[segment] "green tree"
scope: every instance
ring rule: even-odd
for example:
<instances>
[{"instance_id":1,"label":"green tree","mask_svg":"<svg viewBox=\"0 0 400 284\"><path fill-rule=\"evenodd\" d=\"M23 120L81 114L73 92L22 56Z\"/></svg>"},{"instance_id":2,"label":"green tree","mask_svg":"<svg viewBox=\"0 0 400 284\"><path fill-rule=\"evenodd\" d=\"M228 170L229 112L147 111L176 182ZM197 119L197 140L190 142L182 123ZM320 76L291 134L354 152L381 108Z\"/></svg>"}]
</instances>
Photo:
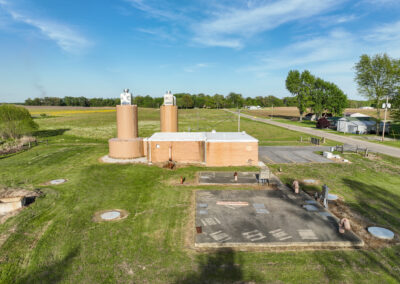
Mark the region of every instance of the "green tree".
<instances>
[{"instance_id":1,"label":"green tree","mask_svg":"<svg viewBox=\"0 0 400 284\"><path fill-rule=\"evenodd\" d=\"M8 105L4 104L0 106L0 136L4 139L9 139L7 138L15 139L20 137L24 135L32 133L38 126L33 120L28 110L22 107L17 107L13 105Z\"/></svg>"},{"instance_id":2,"label":"green tree","mask_svg":"<svg viewBox=\"0 0 400 284\"><path fill-rule=\"evenodd\" d=\"M310 96L314 86L315 77L307 70L306 70L301 73L297 70L290 70L286 79L286 87L289 92L296 97L297 103L297 107L299 111L300 115L300 121L302 121L303 116L306 111L308 106L309 106Z\"/></svg>"},{"instance_id":3,"label":"green tree","mask_svg":"<svg viewBox=\"0 0 400 284\"><path fill-rule=\"evenodd\" d=\"M333 83L327 83L327 96L326 109L334 116L342 116L343 112L346 107L348 103L347 101L347 97L344 93L338 86Z\"/></svg>"},{"instance_id":4,"label":"green tree","mask_svg":"<svg viewBox=\"0 0 400 284\"><path fill-rule=\"evenodd\" d=\"M387 96L395 96L395 94L398 90L400 84L399 75L399 61L391 58L386 54L378 54L371 57L365 54L363 54L360 58L359 62L355 65L356 74L355 75L355 80L358 85L358 91L367 98L373 101L377 112L378 119L380 119L380 114L381 104L386 97ZM377 125L377 134L379 134L379 122Z\"/></svg>"},{"instance_id":5,"label":"green tree","mask_svg":"<svg viewBox=\"0 0 400 284\"><path fill-rule=\"evenodd\" d=\"M327 109L328 95L328 89L329 83L326 82L320 78L317 78L314 83L313 90L312 88L310 99L311 97L311 101L310 105L312 112L316 114L317 118L321 117L323 112Z\"/></svg>"},{"instance_id":6,"label":"green tree","mask_svg":"<svg viewBox=\"0 0 400 284\"><path fill-rule=\"evenodd\" d=\"M183 107L187 109L188 108L193 108L194 104L194 103L191 96L188 94L183 95L180 99L180 103L182 108Z\"/></svg>"},{"instance_id":7,"label":"green tree","mask_svg":"<svg viewBox=\"0 0 400 284\"><path fill-rule=\"evenodd\" d=\"M219 94L215 94L213 97L214 102L217 109L220 108L226 107L225 106L225 100L224 96Z\"/></svg>"},{"instance_id":8,"label":"green tree","mask_svg":"<svg viewBox=\"0 0 400 284\"><path fill-rule=\"evenodd\" d=\"M241 94L236 94L238 93L230 92L226 98L226 100L229 105L229 107L235 108L238 107L242 107L244 102L244 100Z\"/></svg>"}]
</instances>

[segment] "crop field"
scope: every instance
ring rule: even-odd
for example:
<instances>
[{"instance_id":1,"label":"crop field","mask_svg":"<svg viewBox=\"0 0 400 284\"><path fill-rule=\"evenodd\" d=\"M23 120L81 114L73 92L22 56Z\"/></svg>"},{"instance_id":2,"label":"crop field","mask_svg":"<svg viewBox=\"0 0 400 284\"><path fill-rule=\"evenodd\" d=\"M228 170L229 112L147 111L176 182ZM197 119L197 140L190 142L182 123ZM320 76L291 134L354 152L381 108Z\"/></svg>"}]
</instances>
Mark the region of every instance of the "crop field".
<instances>
[{"instance_id":1,"label":"crop field","mask_svg":"<svg viewBox=\"0 0 400 284\"><path fill-rule=\"evenodd\" d=\"M23 152L0 158L0 184L5 187L40 189L43 194L26 208L0 225L0 283L252 283L398 283L400 279L400 243L369 245L362 249L332 250L261 250L243 251L226 249L222 250L198 251L193 248L193 198L196 190L249 189L245 186L231 187L196 185L195 174L205 168L192 166L169 170L154 166L105 164L99 162L99 158L108 153L107 139L116 135L115 112L109 108L92 109L60 108L27 108L33 113L40 128L36 134L39 141L48 141ZM366 223L387 227L400 234L400 159L383 156L362 157L354 154L345 154L352 164L338 164L274 165L270 167L286 184L295 179L314 178L328 185L334 193L342 197L351 214L362 215ZM194 110L179 110L179 131L237 131L236 115L219 110ZM259 139L261 145L301 145L298 137L306 135L269 125L242 119L240 128ZM159 114L157 109L139 109L139 136L146 137L159 130ZM123 209L129 213L126 219L112 222L93 222L94 213L108 209ZM44 185L47 181L58 178L68 179L66 183L56 186ZM243 167L210 169L225 171L239 170L247 171L256 169ZM179 185L180 177L186 177L187 185Z\"/></svg>"}]
</instances>

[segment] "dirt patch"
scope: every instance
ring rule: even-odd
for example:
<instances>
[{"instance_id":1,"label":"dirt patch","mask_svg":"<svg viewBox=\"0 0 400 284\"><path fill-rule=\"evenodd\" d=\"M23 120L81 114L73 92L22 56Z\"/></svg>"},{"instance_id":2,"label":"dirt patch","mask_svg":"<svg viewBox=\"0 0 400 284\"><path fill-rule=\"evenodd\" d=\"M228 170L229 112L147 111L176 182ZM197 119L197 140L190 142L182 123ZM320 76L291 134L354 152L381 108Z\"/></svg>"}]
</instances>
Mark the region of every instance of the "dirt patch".
<instances>
[{"instance_id":1,"label":"dirt patch","mask_svg":"<svg viewBox=\"0 0 400 284\"><path fill-rule=\"evenodd\" d=\"M129 215L128 211L121 209L111 209L107 210L104 210L96 212L93 217L93 222L103 222L118 221L127 218L128 214ZM119 212L119 216L115 218L108 220L102 218L102 216L104 213L108 213L109 212Z\"/></svg>"},{"instance_id":2,"label":"dirt patch","mask_svg":"<svg viewBox=\"0 0 400 284\"><path fill-rule=\"evenodd\" d=\"M5 155L17 153L31 148L33 145L37 145L37 141L35 137L27 136L22 137L22 138L0 144L0 155Z\"/></svg>"}]
</instances>

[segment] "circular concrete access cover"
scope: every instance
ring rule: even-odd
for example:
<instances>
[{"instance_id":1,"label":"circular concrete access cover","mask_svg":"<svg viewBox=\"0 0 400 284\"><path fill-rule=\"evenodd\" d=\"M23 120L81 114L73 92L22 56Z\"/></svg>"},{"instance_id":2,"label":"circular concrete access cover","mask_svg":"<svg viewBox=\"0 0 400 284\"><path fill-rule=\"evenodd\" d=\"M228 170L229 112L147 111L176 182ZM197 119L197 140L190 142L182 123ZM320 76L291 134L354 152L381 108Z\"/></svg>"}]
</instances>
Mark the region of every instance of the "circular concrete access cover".
<instances>
[{"instance_id":1,"label":"circular concrete access cover","mask_svg":"<svg viewBox=\"0 0 400 284\"><path fill-rule=\"evenodd\" d=\"M126 210L116 209L112 209L110 210L105 210L96 212L93 217L93 221L97 222L108 221L113 221L120 220L126 218L129 214Z\"/></svg>"},{"instance_id":2,"label":"circular concrete access cover","mask_svg":"<svg viewBox=\"0 0 400 284\"><path fill-rule=\"evenodd\" d=\"M394 233L391 231L387 229L380 227L368 227L367 231L375 237L380 239L391 240L394 238Z\"/></svg>"},{"instance_id":3,"label":"circular concrete access cover","mask_svg":"<svg viewBox=\"0 0 400 284\"><path fill-rule=\"evenodd\" d=\"M58 185L66 182L66 179L54 179L56 180L51 180L50 183L52 185Z\"/></svg>"},{"instance_id":4,"label":"circular concrete access cover","mask_svg":"<svg viewBox=\"0 0 400 284\"><path fill-rule=\"evenodd\" d=\"M111 220L119 218L121 215L122 214L118 211L110 211L106 212L100 215L100 217L104 220Z\"/></svg>"}]
</instances>

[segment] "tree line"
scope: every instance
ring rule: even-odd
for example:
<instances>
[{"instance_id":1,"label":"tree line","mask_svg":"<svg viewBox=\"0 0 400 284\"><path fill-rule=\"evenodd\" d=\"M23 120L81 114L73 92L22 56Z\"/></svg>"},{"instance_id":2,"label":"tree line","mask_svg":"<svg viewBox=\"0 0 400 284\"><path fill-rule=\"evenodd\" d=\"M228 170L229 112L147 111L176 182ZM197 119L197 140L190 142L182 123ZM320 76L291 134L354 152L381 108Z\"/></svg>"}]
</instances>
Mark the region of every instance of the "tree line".
<instances>
[{"instance_id":1,"label":"tree line","mask_svg":"<svg viewBox=\"0 0 400 284\"><path fill-rule=\"evenodd\" d=\"M335 116L341 116L344 109L348 106L347 97L339 87L333 83L325 81L311 74L307 69L300 73L298 70L290 70L286 79L286 89L296 98L296 105L300 114L300 120L301 122L305 112L310 108L313 113L320 117L325 113L328 112Z\"/></svg>"},{"instance_id":2,"label":"tree line","mask_svg":"<svg viewBox=\"0 0 400 284\"><path fill-rule=\"evenodd\" d=\"M248 106L273 107L286 106L295 106L296 102L295 98L291 97L278 98L272 95L267 96L245 97L241 94L232 92L225 96L220 94L211 95L203 94L178 93L174 94L177 100L177 104L179 108L234 108ZM25 105L36 106L70 106L93 107L97 107L114 106L121 103L119 98L99 98L71 97L69 96L64 98L54 97L35 98L33 99L29 98L25 100ZM163 104L163 97L152 97L147 95L145 96L136 96L132 97L133 103L140 107L157 108Z\"/></svg>"}]
</instances>

